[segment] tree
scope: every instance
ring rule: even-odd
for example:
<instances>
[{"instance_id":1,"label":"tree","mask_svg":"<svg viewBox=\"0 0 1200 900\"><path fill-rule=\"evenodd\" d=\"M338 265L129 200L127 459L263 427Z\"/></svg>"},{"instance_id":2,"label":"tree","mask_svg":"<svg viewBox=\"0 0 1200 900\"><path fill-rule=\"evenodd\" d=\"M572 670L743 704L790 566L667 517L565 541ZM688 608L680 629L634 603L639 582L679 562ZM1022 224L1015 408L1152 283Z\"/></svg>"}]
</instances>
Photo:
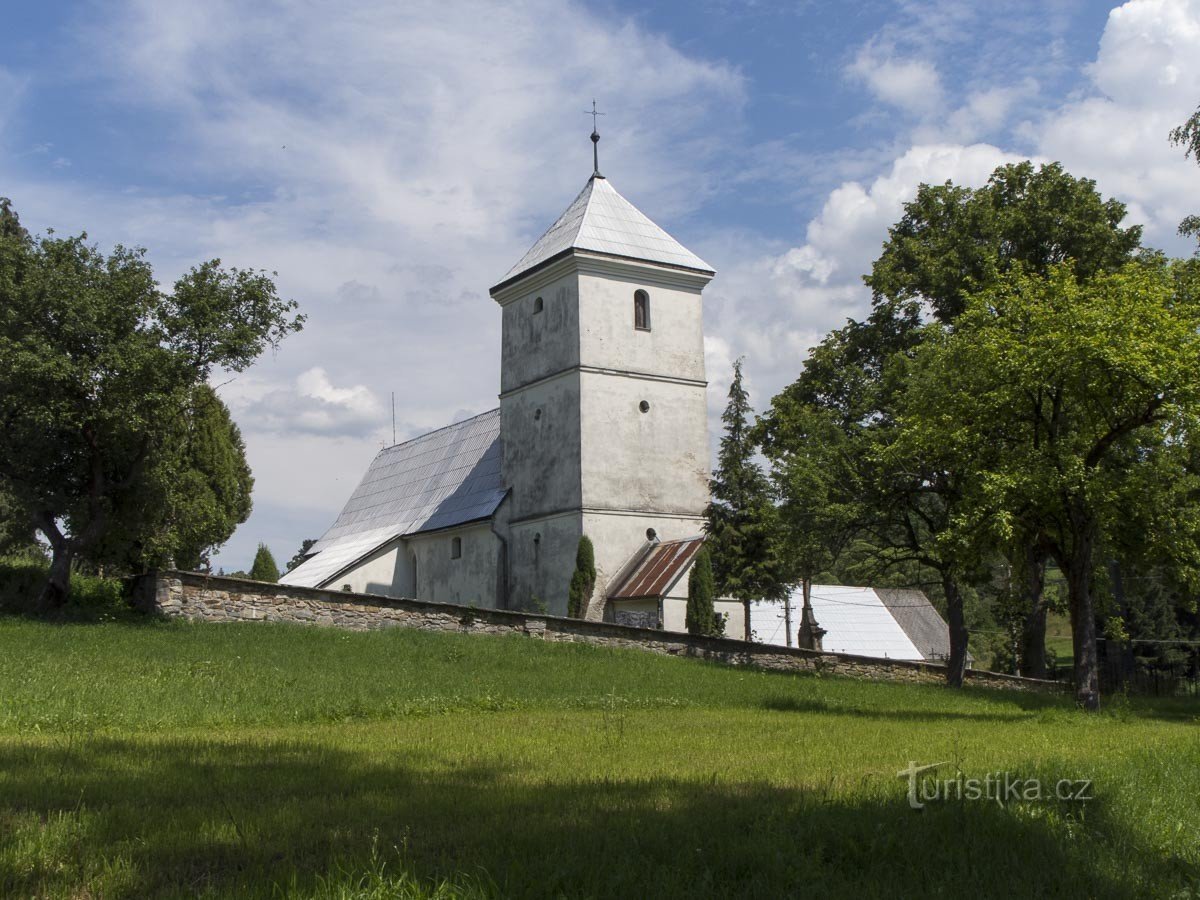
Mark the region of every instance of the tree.
<instances>
[{"instance_id":1,"label":"tree","mask_svg":"<svg viewBox=\"0 0 1200 900\"><path fill-rule=\"evenodd\" d=\"M304 539L299 550L287 563L285 571L290 572L306 560L312 547L317 543L317 539Z\"/></svg>"},{"instance_id":2,"label":"tree","mask_svg":"<svg viewBox=\"0 0 1200 900\"><path fill-rule=\"evenodd\" d=\"M720 636L723 630L720 626L720 621L715 611L715 589L711 555L707 547L702 547L696 556L689 573L687 601L685 619L687 629L690 634L713 636Z\"/></svg>"},{"instance_id":3,"label":"tree","mask_svg":"<svg viewBox=\"0 0 1200 900\"><path fill-rule=\"evenodd\" d=\"M1081 282L1118 269L1132 259L1140 248L1141 226L1120 227L1127 210L1118 200L1102 198L1092 180L1074 178L1056 162L1036 168L1027 161L996 168L985 187L974 190L950 184L920 186L916 198L905 206L904 216L891 230L883 252L864 281L873 289L876 321L883 312L895 319L886 334L898 336L893 352L909 352L920 333L921 308L928 307L935 322L950 324L963 312L968 294L985 288L1015 269L1045 277L1054 266L1067 265ZM997 550L1006 557L1015 577L1013 586L1024 598L1026 613L1021 632L1022 673L1040 678L1046 675L1045 628L1047 609L1044 582L1048 553L1031 535L1017 534Z\"/></svg>"},{"instance_id":4,"label":"tree","mask_svg":"<svg viewBox=\"0 0 1200 900\"><path fill-rule=\"evenodd\" d=\"M1170 140L1172 144L1184 147L1185 158L1192 157L1200 165L1200 107L1186 122L1172 130L1170 134ZM1181 235L1189 235L1200 240L1200 215L1193 215L1186 216L1179 226L1178 230Z\"/></svg>"},{"instance_id":5,"label":"tree","mask_svg":"<svg viewBox=\"0 0 1200 900\"><path fill-rule=\"evenodd\" d=\"M115 545L135 546L161 537L162 521L152 503L162 496L153 483L177 450L180 423L213 369L242 372L267 347L301 327L304 318L292 315L296 304L279 299L269 274L221 267L215 259L184 274L167 294L159 290L144 251L117 247L105 256L85 237L30 236L6 202L0 204L0 418L7 439L0 460L0 480L52 547L51 567L40 601L44 607L65 603L73 559Z\"/></svg>"},{"instance_id":6,"label":"tree","mask_svg":"<svg viewBox=\"0 0 1200 900\"><path fill-rule=\"evenodd\" d=\"M902 454L938 454L957 471L965 501L942 539L947 546L967 546L991 534L1003 540L1023 532L1046 548L1066 577L1073 632L1076 696L1085 709L1100 708L1094 583L1102 547L1133 513L1150 529L1147 536L1176 561L1176 572L1194 585L1200 560L1200 520L1194 504L1163 502L1178 495L1182 456L1200 426L1200 387L1194 375L1200 365L1200 302L1195 265L1150 260L1081 282L1068 263L1052 269L1047 278L1015 270L973 297L953 327L932 326L913 360L895 445Z\"/></svg>"},{"instance_id":7,"label":"tree","mask_svg":"<svg viewBox=\"0 0 1200 900\"><path fill-rule=\"evenodd\" d=\"M804 608L810 608L813 580L833 566L860 526L862 490L860 471L850 437L830 411L800 401L793 395L780 395L759 424L764 455L771 461L771 479L779 502L778 517L781 554L786 561L786 577L789 582L800 582ZM790 602L785 598L785 619L789 647L794 636Z\"/></svg>"},{"instance_id":8,"label":"tree","mask_svg":"<svg viewBox=\"0 0 1200 900\"><path fill-rule=\"evenodd\" d=\"M250 580L273 583L277 582L280 574L274 558L269 549L264 543L260 542L248 576Z\"/></svg>"},{"instance_id":9,"label":"tree","mask_svg":"<svg viewBox=\"0 0 1200 900\"><path fill-rule=\"evenodd\" d=\"M200 384L166 435L138 483L123 495L121 505L104 535L85 555L93 562L130 570L168 566L197 571L207 566L210 553L227 540L250 515L253 480L246 458L243 440L224 403L208 384Z\"/></svg>"},{"instance_id":10,"label":"tree","mask_svg":"<svg viewBox=\"0 0 1200 900\"><path fill-rule=\"evenodd\" d=\"M751 424L752 411L743 385L742 362L740 358L735 363L728 404L722 418L726 429L720 444L717 469L710 483L712 498L706 510L706 528L716 589L720 595L741 599L745 608L745 638L750 639L750 605L752 601L782 598L786 592L776 541L775 512L768 480L754 459L756 451Z\"/></svg>"},{"instance_id":11,"label":"tree","mask_svg":"<svg viewBox=\"0 0 1200 900\"><path fill-rule=\"evenodd\" d=\"M568 616L575 618L585 618L595 585L596 575L593 544L588 536L582 535L578 542L575 568L569 583Z\"/></svg>"}]
</instances>

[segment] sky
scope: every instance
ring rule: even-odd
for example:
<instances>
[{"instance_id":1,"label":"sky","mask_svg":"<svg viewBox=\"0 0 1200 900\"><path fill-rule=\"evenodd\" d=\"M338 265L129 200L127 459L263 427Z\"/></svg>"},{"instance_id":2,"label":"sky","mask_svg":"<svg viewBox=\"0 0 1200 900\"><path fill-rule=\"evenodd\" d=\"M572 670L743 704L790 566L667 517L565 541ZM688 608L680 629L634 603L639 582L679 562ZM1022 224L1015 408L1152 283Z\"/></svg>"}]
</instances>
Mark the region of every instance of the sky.
<instances>
[{"instance_id":1,"label":"sky","mask_svg":"<svg viewBox=\"0 0 1200 900\"><path fill-rule=\"evenodd\" d=\"M219 390L242 429L255 478L254 511L214 561L228 570L248 567L260 540L283 562L330 525L376 452L392 440L391 393L400 440L498 406L500 311L487 292L570 203L591 173L591 101L599 105L601 169L626 197L719 271L704 295L711 442L715 443L733 360L743 356L753 403L760 409L798 374L807 352L828 330L865 313L871 299L861 280L920 182L982 185L996 165L1023 159L1057 161L1127 205L1147 244L1184 256L1195 248L1174 233L1183 216L1200 211L1200 168L1167 141L1168 132L1200 106L1200 0L1134 0L1119 6L1092 0L867 0L863 2L702 0L683 3L415 0L264 0L256 3L129 0L41 3L0 0L5 52L0 58L0 187L31 231L86 232L100 246L144 246L164 287L203 259L276 272L279 289L309 317L304 330Z\"/></svg>"}]
</instances>

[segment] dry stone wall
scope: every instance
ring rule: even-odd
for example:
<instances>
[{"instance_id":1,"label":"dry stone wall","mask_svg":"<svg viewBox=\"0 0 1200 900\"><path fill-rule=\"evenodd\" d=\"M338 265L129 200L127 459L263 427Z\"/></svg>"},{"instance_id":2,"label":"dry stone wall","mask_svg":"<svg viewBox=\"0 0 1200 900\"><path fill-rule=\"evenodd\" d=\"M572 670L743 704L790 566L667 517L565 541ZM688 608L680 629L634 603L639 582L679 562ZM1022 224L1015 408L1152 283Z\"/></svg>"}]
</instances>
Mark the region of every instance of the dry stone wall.
<instances>
[{"instance_id":1,"label":"dry stone wall","mask_svg":"<svg viewBox=\"0 0 1200 900\"><path fill-rule=\"evenodd\" d=\"M876 680L944 683L944 667L929 663L887 660L772 646L721 638L699 637L654 629L519 612L483 609L433 602L311 589L178 571L158 571L146 575L135 585L134 603L149 613L207 621L272 621L366 630L400 627L431 631L489 634L514 634L552 641L563 641L705 659L732 665L745 665L777 671L806 671ZM967 683L1018 690L1057 691L1062 684L968 669Z\"/></svg>"}]
</instances>

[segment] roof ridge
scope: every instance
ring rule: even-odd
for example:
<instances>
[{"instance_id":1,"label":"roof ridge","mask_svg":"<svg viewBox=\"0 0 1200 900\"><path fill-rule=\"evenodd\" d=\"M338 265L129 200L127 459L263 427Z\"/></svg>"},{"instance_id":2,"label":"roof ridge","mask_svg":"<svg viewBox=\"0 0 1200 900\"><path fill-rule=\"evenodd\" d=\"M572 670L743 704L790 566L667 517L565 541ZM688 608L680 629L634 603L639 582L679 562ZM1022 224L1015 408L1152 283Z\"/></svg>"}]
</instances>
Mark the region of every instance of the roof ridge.
<instances>
[{"instance_id":1,"label":"roof ridge","mask_svg":"<svg viewBox=\"0 0 1200 900\"><path fill-rule=\"evenodd\" d=\"M443 431L453 428L458 427L481 417L500 412L500 408L497 407L456 422L445 425L425 433L391 445L386 446L379 451L382 452L409 445Z\"/></svg>"}]
</instances>

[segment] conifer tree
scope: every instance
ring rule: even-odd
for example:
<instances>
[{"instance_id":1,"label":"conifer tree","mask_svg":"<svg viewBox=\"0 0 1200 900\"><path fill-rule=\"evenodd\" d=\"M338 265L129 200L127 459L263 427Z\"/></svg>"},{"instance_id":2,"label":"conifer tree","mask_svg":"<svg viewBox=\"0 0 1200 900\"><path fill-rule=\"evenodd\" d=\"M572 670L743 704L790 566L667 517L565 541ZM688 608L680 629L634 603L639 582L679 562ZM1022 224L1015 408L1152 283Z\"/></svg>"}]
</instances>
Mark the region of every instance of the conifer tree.
<instances>
[{"instance_id":1,"label":"conifer tree","mask_svg":"<svg viewBox=\"0 0 1200 900\"><path fill-rule=\"evenodd\" d=\"M278 581L280 574L276 563L269 549L264 543L260 543L249 574L251 580L274 583Z\"/></svg>"},{"instance_id":2,"label":"conifer tree","mask_svg":"<svg viewBox=\"0 0 1200 900\"><path fill-rule=\"evenodd\" d=\"M750 603L757 600L782 598L786 593L775 539L776 511L772 501L769 481L754 459L756 451L750 420L753 414L743 382L741 358L734 363L734 376L729 390L727 406L722 416L726 431L721 440L717 468L711 482L711 500L705 512L716 594L741 600L745 607L745 639L750 640Z\"/></svg>"},{"instance_id":3,"label":"conifer tree","mask_svg":"<svg viewBox=\"0 0 1200 900\"><path fill-rule=\"evenodd\" d=\"M585 535L580 538L577 549L576 566L570 582L568 602L568 616L575 618L584 617L595 586L596 574L594 562L594 548L590 539Z\"/></svg>"},{"instance_id":4,"label":"conifer tree","mask_svg":"<svg viewBox=\"0 0 1200 900\"><path fill-rule=\"evenodd\" d=\"M715 593L711 556L707 548L702 548L697 555L689 573L687 602L685 620L689 634L719 636L721 632L714 605Z\"/></svg>"}]
</instances>

